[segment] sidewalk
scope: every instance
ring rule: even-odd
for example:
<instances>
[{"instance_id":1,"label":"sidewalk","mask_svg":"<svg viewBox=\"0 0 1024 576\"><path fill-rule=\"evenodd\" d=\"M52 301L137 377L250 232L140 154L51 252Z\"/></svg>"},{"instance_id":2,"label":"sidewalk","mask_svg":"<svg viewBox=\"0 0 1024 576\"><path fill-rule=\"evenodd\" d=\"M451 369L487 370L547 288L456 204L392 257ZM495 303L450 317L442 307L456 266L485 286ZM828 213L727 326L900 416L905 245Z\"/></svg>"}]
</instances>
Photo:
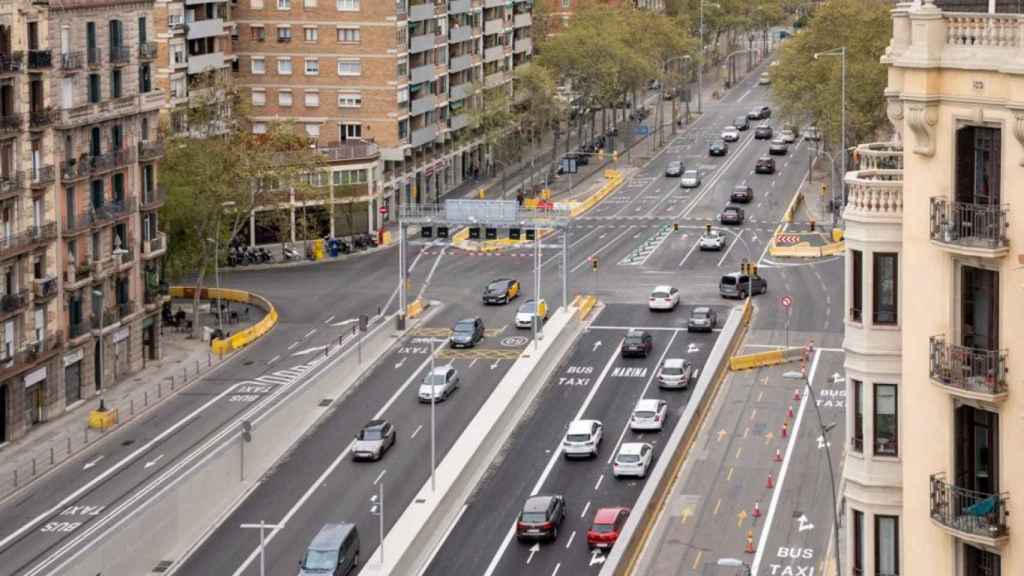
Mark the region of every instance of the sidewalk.
<instances>
[{"instance_id":1,"label":"sidewalk","mask_svg":"<svg viewBox=\"0 0 1024 576\"><path fill-rule=\"evenodd\" d=\"M162 359L146 362L143 369L104 388L102 396L107 408L118 412L118 423L112 428L104 431L90 430L87 425L89 413L98 407L100 399L94 398L82 401L70 408L62 415L36 426L25 436L0 448L0 501L5 500L35 480L104 438L168 398L172 397L226 361L231 355L220 358L210 353L209 343L194 339L188 334L175 331L172 327L164 326L161 333ZM250 326L262 319L262 314L254 313L247 319L224 327L232 333ZM216 313L202 312L201 321L206 325L217 327ZM190 310L192 301L174 300L170 304L175 311L179 307Z\"/></svg>"}]
</instances>

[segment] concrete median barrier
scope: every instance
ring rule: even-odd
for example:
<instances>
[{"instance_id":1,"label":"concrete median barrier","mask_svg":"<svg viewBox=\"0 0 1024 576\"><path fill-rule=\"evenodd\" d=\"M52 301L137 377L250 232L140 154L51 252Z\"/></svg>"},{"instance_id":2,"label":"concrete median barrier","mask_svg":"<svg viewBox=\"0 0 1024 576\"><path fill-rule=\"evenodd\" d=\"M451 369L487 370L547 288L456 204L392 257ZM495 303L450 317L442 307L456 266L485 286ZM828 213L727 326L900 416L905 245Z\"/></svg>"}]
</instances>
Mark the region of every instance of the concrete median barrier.
<instances>
[{"instance_id":1,"label":"concrete median barrier","mask_svg":"<svg viewBox=\"0 0 1024 576\"><path fill-rule=\"evenodd\" d=\"M787 361L782 350L773 350L769 351L751 354L732 356L729 361L729 366L732 371L737 371L750 369L760 367L781 364Z\"/></svg>"},{"instance_id":2,"label":"concrete median barrier","mask_svg":"<svg viewBox=\"0 0 1024 576\"><path fill-rule=\"evenodd\" d=\"M210 288L203 288L200 292L199 299L208 301L219 300L253 305L263 310L266 314L260 321L248 328L239 331L228 338L220 339L214 339L211 343L211 351L221 356L234 350L238 350L247 346L269 332L278 322L278 314L276 309L269 300L257 294L241 290ZM183 299L193 299L195 294L195 287L188 287L176 286L170 288L169 292L172 298Z\"/></svg>"},{"instance_id":3,"label":"concrete median barrier","mask_svg":"<svg viewBox=\"0 0 1024 576\"><path fill-rule=\"evenodd\" d=\"M389 552L383 564L377 562L369 563L361 570L363 575L415 576L425 568L436 548L442 543L447 527L451 525L498 453L563 357L570 349L583 328L577 308L559 308L544 326L545 338L536 344L531 343L515 362L459 437L435 471L436 491L432 491L428 480L386 535L384 545ZM374 552L365 556L372 558L379 553Z\"/></svg>"}]
</instances>

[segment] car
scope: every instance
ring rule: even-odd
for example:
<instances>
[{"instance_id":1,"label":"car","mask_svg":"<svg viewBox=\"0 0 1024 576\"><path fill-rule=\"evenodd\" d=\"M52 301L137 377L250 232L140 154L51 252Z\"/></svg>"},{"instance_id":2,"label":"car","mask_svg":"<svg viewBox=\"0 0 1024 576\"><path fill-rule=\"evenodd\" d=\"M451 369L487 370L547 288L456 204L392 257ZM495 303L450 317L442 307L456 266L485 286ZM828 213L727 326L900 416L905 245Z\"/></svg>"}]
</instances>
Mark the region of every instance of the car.
<instances>
[{"instance_id":1,"label":"car","mask_svg":"<svg viewBox=\"0 0 1024 576\"><path fill-rule=\"evenodd\" d=\"M755 128L754 135L755 139L765 139L770 140L773 136L773 130L771 126L767 124L761 124Z\"/></svg>"},{"instance_id":2,"label":"car","mask_svg":"<svg viewBox=\"0 0 1024 576\"><path fill-rule=\"evenodd\" d=\"M451 365L444 366L435 366L424 378L418 390L418 401L426 403L444 401L457 389L461 381L457 370Z\"/></svg>"},{"instance_id":3,"label":"car","mask_svg":"<svg viewBox=\"0 0 1024 576\"><path fill-rule=\"evenodd\" d=\"M653 446L648 443L636 442L622 443L613 461L613 475L617 478L625 476L645 477L653 457Z\"/></svg>"},{"instance_id":4,"label":"car","mask_svg":"<svg viewBox=\"0 0 1024 576\"><path fill-rule=\"evenodd\" d=\"M597 510L591 525L587 532L587 544L589 549L604 549L611 548L616 541L630 513L630 508L618 507L620 508L602 508Z\"/></svg>"},{"instance_id":5,"label":"car","mask_svg":"<svg viewBox=\"0 0 1024 576\"><path fill-rule=\"evenodd\" d=\"M795 130L791 128L787 127L780 132L779 138L787 144L795 143L797 138L797 134Z\"/></svg>"},{"instance_id":6,"label":"car","mask_svg":"<svg viewBox=\"0 0 1024 576\"><path fill-rule=\"evenodd\" d=\"M684 164L680 161L670 161L666 167L665 174L666 177L680 177L684 170Z\"/></svg>"},{"instance_id":7,"label":"car","mask_svg":"<svg viewBox=\"0 0 1024 576\"><path fill-rule=\"evenodd\" d=\"M351 451L354 460L379 460L388 449L394 445L396 438L395 427L388 421L384 419L375 419L367 423L356 436Z\"/></svg>"},{"instance_id":8,"label":"car","mask_svg":"<svg viewBox=\"0 0 1024 576\"><path fill-rule=\"evenodd\" d=\"M680 187L685 188L695 188L701 186L701 179L697 170L686 170L683 174L680 181Z\"/></svg>"},{"instance_id":9,"label":"car","mask_svg":"<svg viewBox=\"0 0 1024 576\"><path fill-rule=\"evenodd\" d=\"M768 289L767 282L759 276L755 275L750 275L734 272L722 276L720 280L719 291L721 297L745 299L748 295L761 294L765 294Z\"/></svg>"},{"instance_id":10,"label":"car","mask_svg":"<svg viewBox=\"0 0 1024 576\"><path fill-rule=\"evenodd\" d=\"M753 190L749 185L743 184L737 184L733 189L730 195L730 201L737 203L750 203L753 199Z\"/></svg>"},{"instance_id":11,"label":"car","mask_svg":"<svg viewBox=\"0 0 1024 576\"><path fill-rule=\"evenodd\" d=\"M539 317L545 322L548 317L548 307L544 298L537 301L533 299L529 299L521 304L515 316L515 324L517 328L531 328L533 325L535 314L539 312Z\"/></svg>"},{"instance_id":12,"label":"car","mask_svg":"<svg viewBox=\"0 0 1024 576\"><path fill-rule=\"evenodd\" d=\"M659 388L666 389L685 389L689 383L693 373L693 365L687 360L679 358L668 358L663 361L658 373L658 380Z\"/></svg>"},{"instance_id":13,"label":"car","mask_svg":"<svg viewBox=\"0 0 1024 576\"><path fill-rule=\"evenodd\" d=\"M748 130L750 126L749 120L746 115L740 115L735 118L734 122L734 126L737 130L742 131Z\"/></svg>"},{"instance_id":14,"label":"car","mask_svg":"<svg viewBox=\"0 0 1024 576\"><path fill-rule=\"evenodd\" d=\"M756 161L755 170L756 173L771 174L775 173L775 160L769 156L762 156Z\"/></svg>"},{"instance_id":15,"label":"car","mask_svg":"<svg viewBox=\"0 0 1024 576\"><path fill-rule=\"evenodd\" d=\"M736 126L726 126L721 133L721 137L723 141L728 142L734 142L738 141L740 137L739 130Z\"/></svg>"},{"instance_id":16,"label":"car","mask_svg":"<svg viewBox=\"0 0 1024 576\"><path fill-rule=\"evenodd\" d=\"M728 146L727 142L723 141L717 141L709 144L709 156L725 156L728 151Z\"/></svg>"},{"instance_id":17,"label":"car","mask_svg":"<svg viewBox=\"0 0 1024 576\"><path fill-rule=\"evenodd\" d=\"M658 431L662 430L667 417L668 406L666 401L658 399L641 398L635 406L630 418L629 426L631 430L638 431Z\"/></svg>"},{"instance_id":18,"label":"car","mask_svg":"<svg viewBox=\"0 0 1024 576\"><path fill-rule=\"evenodd\" d=\"M770 142L769 147L768 153L771 155L781 155L783 156L788 154L788 145L781 137L777 137Z\"/></svg>"},{"instance_id":19,"label":"car","mask_svg":"<svg viewBox=\"0 0 1024 576\"><path fill-rule=\"evenodd\" d=\"M343 575L356 571L359 562L360 548L360 539L356 524L345 522L324 524L309 545L303 557L299 562L299 569L298 576L310 576Z\"/></svg>"},{"instance_id":20,"label":"car","mask_svg":"<svg viewBox=\"0 0 1024 576\"><path fill-rule=\"evenodd\" d=\"M587 457L596 457L603 437L603 426L601 422L596 420L574 420L570 424L562 443L563 454L567 459L578 456Z\"/></svg>"},{"instance_id":21,"label":"car","mask_svg":"<svg viewBox=\"0 0 1024 576\"><path fill-rule=\"evenodd\" d=\"M754 108L749 112L748 111L747 118L755 120L762 119L766 119L771 117L771 109L767 106L762 105Z\"/></svg>"},{"instance_id":22,"label":"car","mask_svg":"<svg viewBox=\"0 0 1024 576\"><path fill-rule=\"evenodd\" d=\"M472 347L484 337L484 325L482 319L477 317L457 321L453 329L450 338L450 345L452 348L465 347Z\"/></svg>"},{"instance_id":23,"label":"car","mask_svg":"<svg viewBox=\"0 0 1024 576\"><path fill-rule=\"evenodd\" d=\"M630 329L627 333L622 344L621 355L624 358L634 356L646 357L653 350L653 340L651 336L648 332L638 329Z\"/></svg>"},{"instance_id":24,"label":"car","mask_svg":"<svg viewBox=\"0 0 1024 576\"><path fill-rule=\"evenodd\" d=\"M723 224L735 225L739 225L743 224L745 217L743 209L736 206L727 206L722 212L719 217L719 221Z\"/></svg>"},{"instance_id":25,"label":"car","mask_svg":"<svg viewBox=\"0 0 1024 576\"><path fill-rule=\"evenodd\" d=\"M804 139L811 141L819 141L821 138L821 134L818 128L812 125L807 127L804 131Z\"/></svg>"},{"instance_id":26,"label":"car","mask_svg":"<svg viewBox=\"0 0 1024 576\"><path fill-rule=\"evenodd\" d=\"M766 72L764 72L759 75L758 84L761 85L770 85L771 83L770 75Z\"/></svg>"},{"instance_id":27,"label":"car","mask_svg":"<svg viewBox=\"0 0 1024 576\"><path fill-rule=\"evenodd\" d=\"M701 235L698 241L698 246L700 251L719 251L724 248L726 241L725 237L717 230L712 230Z\"/></svg>"},{"instance_id":28,"label":"car","mask_svg":"<svg viewBox=\"0 0 1024 576\"><path fill-rule=\"evenodd\" d=\"M666 285L659 285L653 289L649 297L649 310L673 310L679 303L679 292L676 288Z\"/></svg>"},{"instance_id":29,"label":"car","mask_svg":"<svg viewBox=\"0 0 1024 576\"><path fill-rule=\"evenodd\" d=\"M566 512L566 506L564 496L556 494L549 495L537 495L529 497L525 502L516 522L516 536L519 541L548 539L553 541L557 539L559 529L564 519Z\"/></svg>"},{"instance_id":30,"label":"car","mask_svg":"<svg viewBox=\"0 0 1024 576\"><path fill-rule=\"evenodd\" d=\"M519 296L521 289L520 283L513 279L501 278L493 281L485 287L482 299L484 304L506 304L511 300Z\"/></svg>"},{"instance_id":31,"label":"car","mask_svg":"<svg viewBox=\"0 0 1024 576\"><path fill-rule=\"evenodd\" d=\"M707 306L699 306L692 309L688 320L687 327L689 332L705 331L710 333L717 325L717 313L711 308Z\"/></svg>"}]
</instances>

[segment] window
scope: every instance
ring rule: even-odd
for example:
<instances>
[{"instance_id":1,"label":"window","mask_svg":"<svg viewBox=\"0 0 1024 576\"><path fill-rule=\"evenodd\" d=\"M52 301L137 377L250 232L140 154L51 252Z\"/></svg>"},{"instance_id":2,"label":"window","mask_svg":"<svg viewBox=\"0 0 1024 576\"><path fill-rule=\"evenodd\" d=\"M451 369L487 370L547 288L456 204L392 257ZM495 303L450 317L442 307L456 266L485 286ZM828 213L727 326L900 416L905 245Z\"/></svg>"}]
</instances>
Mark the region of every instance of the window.
<instances>
[{"instance_id":1,"label":"window","mask_svg":"<svg viewBox=\"0 0 1024 576\"><path fill-rule=\"evenodd\" d=\"M303 0L303 7L306 8L315 8L317 5L317 0Z\"/></svg>"},{"instance_id":2,"label":"window","mask_svg":"<svg viewBox=\"0 0 1024 576\"><path fill-rule=\"evenodd\" d=\"M958 128L956 135L955 194L957 202L987 206L999 205L1001 196L1001 132L998 128L979 126L966 126Z\"/></svg>"},{"instance_id":3,"label":"window","mask_svg":"<svg viewBox=\"0 0 1024 576\"><path fill-rule=\"evenodd\" d=\"M336 7L338 11L358 11L360 8L360 0L336 0Z\"/></svg>"},{"instance_id":4,"label":"window","mask_svg":"<svg viewBox=\"0 0 1024 576\"><path fill-rule=\"evenodd\" d=\"M280 10L289 10L290 8L290 0L277 0L277 9Z\"/></svg>"},{"instance_id":5,"label":"window","mask_svg":"<svg viewBox=\"0 0 1024 576\"><path fill-rule=\"evenodd\" d=\"M175 78L171 80L171 96L174 98L179 98L187 96L187 87L185 78Z\"/></svg>"},{"instance_id":6,"label":"window","mask_svg":"<svg viewBox=\"0 0 1024 576\"><path fill-rule=\"evenodd\" d=\"M252 104L255 106L264 106L266 103L266 94L265 89L260 89L254 88L252 91Z\"/></svg>"},{"instance_id":7,"label":"window","mask_svg":"<svg viewBox=\"0 0 1024 576\"><path fill-rule=\"evenodd\" d=\"M898 456L897 386L893 384L875 384L874 399L874 454L882 456Z\"/></svg>"},{"instance_id":8,"label":"window","mask_svg":"<svg viewBox=\"0 0 1024 576\"><path fill-rule=\"evenodd\" d=\"M316 58L305 58L305 75L319 75L319 60Z\"/></svg>"},{"instance_id":9,"label":"window","mask_svg":"<svg viewBox=\"0 0 1024 576\"><path fill-rule=\"evenodd\" d=\"M89 74L88 94L90 103L98 103L101 99L101 83L99 74Z\"/></svg>"},{"instance_id":10,"label":"window","mask_svg":"<svg viewBox=\"0 0 1024 576\"><path fill-rule=\"evenodd\" d=\"M571 8L571 0L561 0L561 4L563 9L567 9Z\"/></svg>"},{"instance_id":11,"label":"window","mask_svg":"<svg viewBox=\"0 0 1024 576\"><path fill-rule=\"evenodd\" d=\"M897 324L898 270L898 257L896 253L874 253L874 267L873 322L877 324Z\"/></svg>"},{"instance_id":12,"label":"window","mask_svg":"<svg viewBox=\"0 0 1024 576\"><path fill-rule=\"evenodd\" d=\"M852 380L854 417L853 430L851 435L852 449L860 454L863 450L863 416L864 412L863 403L863 382L858 380Z\"/></svg>"},{"instance_id":13,"label":"window","mask_svg":"<svg viewBox=\"0 0 1024 576\"><path fill-rule=\"evenodd\" d=\"M313 138L318 138L320 131L320 124L308 123L304 125L307 135Z\"/></svg>"},{"instance_id":14,"label":"window","mask_svg":"<svg viewBox=\"0 0 1024 576\"><path fill-rule=\"evenodd\" d=\"M290 58L277 58L277 70L278 74L283 75L292 75L292 63Z\"/></svg>"},{"instance_id":15,"label":"window","mask_svg":"<svg viewBox=\"0 0 1024 576\"><path fill-rule=\"evenodd\" d=\"M851 265L852 269L851 274L852 282L851 291L850 316L850 320L854 322L862 322L863 298L863 253L859 250L851 250Z\"/></svg>"},{"instance_id":16,"label":"window","mask_svg":"<svg viewBox=\"0 0 1024 576\"><path fill-rule=\"evenodd\" d=\"M398 60L397 65L397 75L403 78L408 75L408 60L403 58Z\"/></svg>"},{"instance_id":17,"label":"window","mask_svg":"<svg viewBox=\"0 0 1024 576\"><path fill-rule=\"evenodd\" d=\"M264 8L264 4L263 0L250 0L250 3L251 9L256 10L261 10Z\"/></svg>"},{"instance_id":18,"label":"window","mask_svg":"<svg viewBox=\"0 0 1024 576\"><path fill-rule=\"evenodd\" d=\"M362 99L361 94L355 93L338 93L338 106L344 108L357 108L362 106Z\"/></svg>"},{"instance_id":19,"label":"window","mask_svg":"<svg viewBox=\"0 0 1024 576\"><path fill-rule=\"evenodd\" d=\"M173 63L177 65L178 63L183 65L187 63L184 45L176 45L172 47L173 55Z\"/></svg>"},{"instance_id":20,"label":"window","mask_svg":"<svg viewBox=\"0 0 1024 576\"><path fill-rule=\"evenodd\" d=\"M304 103L306 107L310 108L314 108L319 107L320 102L319 99L319 92L315 91L306 91L304 94Z\"/></svg>"},{"instance_id":21,"label":"window","mask_svg":"<svg viewBox=\"0 0 1024 576\"><path fill-rule=\"evenodd\" d=\"M278 104L283 107L288 107L292 106L293 101L292 96L292 91L289 89L281 89L278 94Z\"/></svg>"},{"instance_id":22,"label":"window","mask_svg":"<svg viewBox=\"0 0 1024 576\"><path fill-rule=\"evenodd\" d=\"M332 173L332 178L333 184L338 186L360 184L364 184L368 182L368 171L364 169L362 170L350 170L336 171Z\"/></svg>"},{"instance_id":23,"label":"window","mask_svg":"<svg viewBox=\"0 0 1024 576\"><path fill-rule=\"evenodd\" d=\"M897 576L899 572L899 550L898 517L877 515L875 519L875 571L877 576Z\"/></svg>"},{"instance_id":24,"label":"window","mask_svg":"<svg viewBox=\"0 0 1024 576\"><path fill-rule=\"evenodd\" d=\"M139 93L147 93L151 91L151 83L150 64L146 63L139 66L138 77L139 75Z\"/></svg>"},{"instance_id":25,"label":"window","mask_svg":"<svg viewBox=\"0 0 1024 576\"><path fill-rule=\"evenodd\" d=\"M147 21L145 17L138 17L138 41L140 46L147 44Z\"/></svg>"},{"instance_id":26,"label":"window","mask_svg":"<svg viewBox=\"0 0 1024 576\"><path fill-rule=\"evenodd\" d=\"M357 76L361 74L361 64L359 60L339 59L337 65L338 76Z\"/></svg>"},{"instance_id":27,"label":"window","mask_svg":"<svg viewBox=\"0 0 1024 576\"><path fill-rule=\"evenodd\" d=\"M361 130L361 124L355 123L343 123L339 125L340 131L340 139L343 141L350 139L358 139L362 137Z\"/></svg>"},{"instance_id":28,"label":"window","mask_svg":"<svg viewBox=\"0 0 1024 576\"><path fill-rule=\"evenodd\" d=\"M264 57L251 57L251 70L252 74L257 75L261 75L266 73L266 66Z\"/></svg>"},{"instance_id":29,"label":"window","mask_svg":"<svg viewBox=\"0 0 1024 576\"><path fill-rule=\"evenodd\" d=\"M264 25L250 25L251 40L259 42L264 42L266 38L266 31Z\"/></svg>"},{"instance_id":30,"label":"window","mask_svg":"<svg viewBox=\"0 0 1024 576\"><path fill-rule=\"evenodd\" d=\"M277 41L282 43L291 41L291 32L290 27L284 26L278 26L276 30L277 30Z\"/></svg>"},{"instance_id":31,"label":"window","mask_svg":"<svg viewBox=\"0 0 1024 576\"><path fill-rule=\"evenodd\" d=\"M344 43L356 43L360 42L360 28L344 27L339 27L337 30L337 41Z\"/></svg>"},{"instance_id":32,"label":"window","mask_svg":"<svg viewBox=\"0 0 1024 576\"><path fill-rule=\"evenodd\" d=\"M318 42L318 30L315 26L313 27L304 27L304 40L307 42Z\"/></svg>"},{"instance_id":33,"label":"window","mask_svg":"<svg viewBox=\"0 0 1024 576\"><path fill-rule=\"evenodd\" d=\"M853 551L852 568L854 576L862 576L864 573L864 542L865 538L864 529L864 513L855 509L851 509L853 513L853 521L852 525L853 535Z\"/></svg>"},{"instance_id":34,"label":"window","mask_svg":"<svg viewBox=\"0 0 1024 576\"><path fill-rule=\"evenodd\" d=\"M265 134L267 130L267 125L263 122L254 122L252 125L252 130L253 134Z\"/></svg>"}]
</instances>

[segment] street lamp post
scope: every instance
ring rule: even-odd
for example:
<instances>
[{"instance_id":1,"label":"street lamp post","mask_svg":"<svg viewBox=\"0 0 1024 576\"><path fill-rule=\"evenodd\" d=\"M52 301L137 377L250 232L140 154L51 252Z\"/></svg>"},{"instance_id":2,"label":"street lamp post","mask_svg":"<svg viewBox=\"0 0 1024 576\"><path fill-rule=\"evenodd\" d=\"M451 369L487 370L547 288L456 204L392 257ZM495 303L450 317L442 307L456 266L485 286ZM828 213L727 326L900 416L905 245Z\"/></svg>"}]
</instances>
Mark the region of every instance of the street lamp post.
<instances>
[{"instance_id":1,"label":"street lamp post","mask_svg":"<svg viewBox=\"0 0 1024 576\"><path fill-rule=\"evenodd\" d=\"M258 529L260 534L259 556L260 560L260 572L261 576L265 576L265 543L266 545L265 532L268 529L275 530L283 528L284 524L268 524L261 520L258 524L254 523L244 523L240 525L240 528L247 529Z\"/></svg>"},{"instance_id":2,"label":"street lamp post","mask_svg":"<svg viewBox=\"0 0 1024 576\"><path fill-rule=\"evenodd\" d=\"M97 361L98 365L98 374L99 380L96 385L97 390L102 390L103 372L103 334L105 302L103 300L103 291L99 289L92 289L93 296L100 299L99 340L99 356ZM100 402L100 411L105 411L104 401L101 395Z\"/></svg>"},{"instance_id":3,"label":"street lamp post","mask_svg":"<svg viewBox=\"0 0 1024 576\"><path fill-rule=\"evenodd\" d=\"M215 266L215 278L217 290L217 306L218 328L222 335L223 333L222 309L221 294L221 285L219 271L219 243L217 239L207 238L207 241L214 244L215 252L215 256L214 260Z\"/></svg>"},{"instance_id":4,"label":"street lamp post","mask_svg":"<svg viewBox=\"0 0 1024 576\"><path fill-rule=\"evenodd\" d=\"M692 61L692 57L689 55L679 55L667 59L664 63L664 67L667 73L669 66L676 61ZM672 131L673 137L676 133L676 100L675 96L679 94L674 94L672 102ZM684 92L689 92L685 89L686 83L686 74L682 74L682 83L684 87ZM687 99L687 113L686 118L687 124L689 119L689 96ZM659 123L658 129L661 130L661 124ZM678 93L678 89L674 91Z\"/></svg>"},{"instance_id":5,"label":"street lamp post","mask_svg":"<svg viewBox=\"0 0 1024 576\"><path fill-rule=\"evenodd\" d=\"M434 338L430 338L430 374L428 378L430 385L431 401L430 420L431 468L431 492L435 491L436 448L435 423L436 387L434 374L435 362Z\"/></svg>"},{"instance_id":6,"label":"street lamp post","mask_svg":"<svg viewBox=\"0 0 1024 576\"><path fill-rule=\"evenodd\" d=\"M813 58L816 60L821 56L839 56L841 59L841 165L841 178L845 176L847 169L846 159L847 151L846 136L847 138L846 113L846 102L847 48L844 46L826 51L815 53ZM833 205L835 207L835 187L833 187L832 195ZM846 194L844 194L840 197L842 201Z\"/></svg>"},{"instance_id":7,"label":"street lamp post","mask_svg":"<svg viewBox=\"0 0 1024 576\"><path fill-rule=\"evenodd\" d=\"M705 50L704 39L704 6L706 3L712 6L719 7L719 5L705 0L699 0L699 31L701 55L701 59L698 65L698 114L702 114L703 69L704 65Z\"/></svg>"}]
</instances>

